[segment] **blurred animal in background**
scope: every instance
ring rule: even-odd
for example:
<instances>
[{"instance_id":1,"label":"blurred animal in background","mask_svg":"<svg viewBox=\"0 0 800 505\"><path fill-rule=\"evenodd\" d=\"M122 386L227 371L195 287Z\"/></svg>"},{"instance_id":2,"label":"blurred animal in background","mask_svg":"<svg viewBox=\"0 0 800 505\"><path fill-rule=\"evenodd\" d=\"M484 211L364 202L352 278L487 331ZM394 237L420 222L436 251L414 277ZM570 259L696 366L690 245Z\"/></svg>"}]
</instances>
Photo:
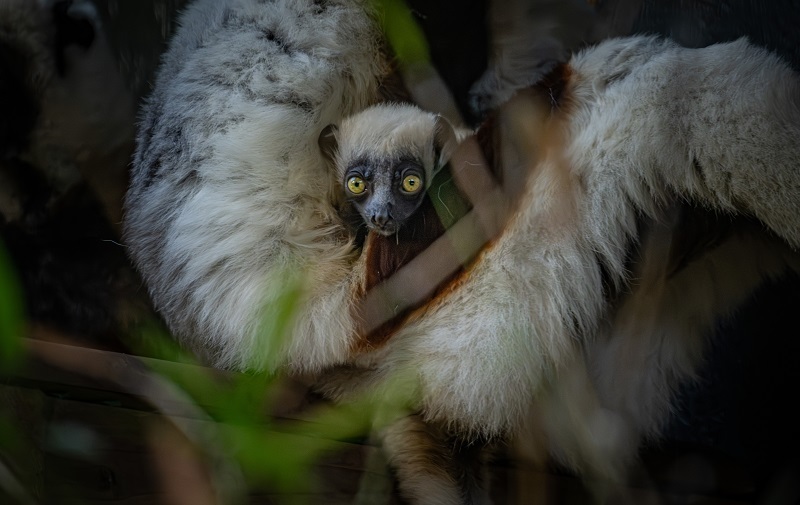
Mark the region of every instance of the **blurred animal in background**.
<instances>
[{"instance_id":1,"label":"blurred animal in background","mask_svg":"<svg viewBox=\"0 0 800 505\"><path fill-rule=\"evenodd\" d=\"M128 79L120 73L119 52L109 44L101 10L109 3L78 0L0 0L0 250L0 255L17 278L22 292L9 295L22 297L26 325L24 335L2 335L2 339L26 336L106 349L127 350L136 346L129 337L137 325L157 319L120 242L121 199L127 186L127 171L133 146L136 100ZM49 503L57 485L45 475L55 472L49 454L58 425L51 415L54 408L45 391L16 386L13 373L8 385L5 374L0 389L3 444L0 465L5 476L0 487L0 501L26 496L20 503ZM29 493L17 494L16 478ZM0 303L13 304L4 298Z\"/></svg>"},{"instance_id":2,"label":"blurred animal in background","mask_svg":"<svg viewBox=\"0 0 800 505\"><path fill-rule=\"evenodd\" d=\"M5 28L3 44L6 62L4 85L17 92L3 95L14 114L4 118L4 131L15 132L13 136L5 135L6 157L14 156L39 170L57 194L52 197L56 200L79 182L85 181L95 193L112 223L117 224L120 218L120 187L124 188L126 159L130 152L135 104L118 71L116 62L106 40L98 14L91 2L20 2L10 0L3 2ZM20 208L9 212L8 219L19 220Z\"/></svg>"},{"instance_id":3,"label":"blurred animal in background","mask_svg":"<svg viewBox=\"0 0 800 505\"><path fill-rule=\"evenodd\" d=\"M51 1L3 0L0 4L0 82L3 113L0 125L2 156L0 163L0 236L23 287L26 307L30 320L87 343L119 349L120 335L131 324L150 317L147 299L119 241L122 197L127 186L127 170L133 146L136 100L121 73L116 52L109 44L101 16L95 3L83 0Z\"/></svg>"},{"instance_id":4,"label":"blurred animal in background","mask_svg":"<svg viewBox=\"0 0 800 505\"><path fill-rule=\"evenodd\" d=\"M574 51L612 35L612 27L589 3L579 0L509 0L509 1L488 1L487 18L489 41L489 53L486 69L470 88L469 105L472 113L477 117L482 117L510 99L516 91L537 83L559 64L567 60Z\"/></svg>"}]
</instances>

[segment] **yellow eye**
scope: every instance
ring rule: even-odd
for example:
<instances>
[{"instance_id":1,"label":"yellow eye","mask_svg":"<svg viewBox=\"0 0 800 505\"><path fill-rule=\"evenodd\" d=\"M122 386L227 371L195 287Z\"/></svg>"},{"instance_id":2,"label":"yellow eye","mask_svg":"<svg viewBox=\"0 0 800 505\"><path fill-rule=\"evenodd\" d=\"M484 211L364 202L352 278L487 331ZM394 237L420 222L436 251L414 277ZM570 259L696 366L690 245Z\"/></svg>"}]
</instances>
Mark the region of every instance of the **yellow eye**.
<instances>
[{"instance_id":1,"label":"yellow eye","mask_svg":"<svg viewBox=\"0 0 800 505\"><path fill-rule=\"evenodd\" d=\"M366 189L366 182L361 177L357 176L352 176L347 181L347 187L350 192L356 195L363 193Z\"/></svg>"},{"instance_id":2,"label":"yellow eye","mask_svg":"<svg viewBox=\"0 0 800 505\"><path fill-rule=\"evenodd\" d=\"M415 193L422 189L422 182L419 176L413 175L408 175L403 179L402 184L402 188L404 192L411 193Z\"/></svg>"}]
</instances>

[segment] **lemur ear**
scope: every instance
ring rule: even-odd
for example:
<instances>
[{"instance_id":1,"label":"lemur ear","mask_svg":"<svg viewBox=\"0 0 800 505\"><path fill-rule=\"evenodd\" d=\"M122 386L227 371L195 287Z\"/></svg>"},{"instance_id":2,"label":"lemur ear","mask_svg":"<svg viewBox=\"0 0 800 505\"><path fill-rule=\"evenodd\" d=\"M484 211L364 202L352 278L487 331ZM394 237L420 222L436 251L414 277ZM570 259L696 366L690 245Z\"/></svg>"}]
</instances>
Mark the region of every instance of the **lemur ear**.
<instances>
[{"instance_id":1,"label":"lemur ear","mask_svg":"<svg viewBox=\"0 0 800 505\"><path fill-rule=\"evenodd\" d=\"M434 169L434 173L438 172L449 160L459 143L455 130L450 122L443 115L437 115L434 130L435 134L434 143L436 162Z\"/></svg>"},{"instance_id":2,"label":"lemur ear","mask_svg":"<svg viewBox=\"0 0 800 505\"><path fill-rule=\"evenodd\" d=\"M323 129L319 135L318 142L320 149L323 155L328 161L332 163L335 161L336 153L338 149L338 141L336 136L338 129L335 125L331 124Z\"/></svg>"}]
</instances>

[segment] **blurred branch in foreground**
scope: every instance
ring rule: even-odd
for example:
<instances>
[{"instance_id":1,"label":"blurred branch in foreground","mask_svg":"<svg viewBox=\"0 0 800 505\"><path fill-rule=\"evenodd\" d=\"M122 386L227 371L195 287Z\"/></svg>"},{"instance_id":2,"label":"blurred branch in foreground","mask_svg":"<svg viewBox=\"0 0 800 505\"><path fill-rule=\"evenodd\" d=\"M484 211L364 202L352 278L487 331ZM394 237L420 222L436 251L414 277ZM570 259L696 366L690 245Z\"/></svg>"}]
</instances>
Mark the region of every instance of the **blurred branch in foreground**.
<instances>
[{"instance_id":1,"label":"blurred branch in foreground","mask_svg":"<svg viewBox=\"0 0 800 505\"><path fill-rule=\"evenodd\" d=\"M75 346L64 336L39 326L32 330L36 339L24 340L28 358L11 373L3 373L10 390L45 391L45 403L27 405L41 434L39 447L26 449L29 455L42 457L47 487L34 493L40 501L28 501L25 486L11 472L3 472L0 487L19 503L81 502L89 496L125 496L130 493L154 493L153 503L186 504L211 504L262 503L255 498L262 496L269 503L316 503L323 495L328 503L347 502L358 491L332 492L326 459L344 457L353 474L374 449L349 442L365 438L377 417L389 421L406 414L391 398L365 399L344 407L306 404L305 385L296 380L253 374L228 373L199 366L168 340L159 341L162 352L179 361L145 358ZM17 439L32 416L20 416L19 408L0 413L0 441ZM132 468L137 456L126 451L123 462L113 453L126 446L139 448L132 451L151 463ZM91 473L109 474L103 493L92 487ZM69 471L47 469L50 460L75 460ZM351 486L359 480L351 476L335 486ZM369 503L380 502L381 497L370 496ZM148 339L156 342L161 337L151 334ZM147 477L137 477L146 468Z\"/></svg>"}]
</instances>

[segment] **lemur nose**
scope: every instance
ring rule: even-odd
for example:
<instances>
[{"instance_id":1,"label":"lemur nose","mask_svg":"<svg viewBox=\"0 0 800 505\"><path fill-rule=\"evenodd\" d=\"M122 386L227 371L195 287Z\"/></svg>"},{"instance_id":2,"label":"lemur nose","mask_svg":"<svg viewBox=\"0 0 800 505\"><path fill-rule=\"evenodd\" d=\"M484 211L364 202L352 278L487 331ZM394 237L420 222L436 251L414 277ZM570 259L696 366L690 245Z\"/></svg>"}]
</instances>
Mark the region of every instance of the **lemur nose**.
<instances>
[{"instance_id":1,"label":"lemur nose","mask_svg":"<svg viewBox=\"0 0 800 505\"><path fill-rule=\"evenodd\" d=\"M371 216L371 221L375 226L383 227L388 222L390 218L388 213L376 213Z\"/></svg>"}]
</instances>

